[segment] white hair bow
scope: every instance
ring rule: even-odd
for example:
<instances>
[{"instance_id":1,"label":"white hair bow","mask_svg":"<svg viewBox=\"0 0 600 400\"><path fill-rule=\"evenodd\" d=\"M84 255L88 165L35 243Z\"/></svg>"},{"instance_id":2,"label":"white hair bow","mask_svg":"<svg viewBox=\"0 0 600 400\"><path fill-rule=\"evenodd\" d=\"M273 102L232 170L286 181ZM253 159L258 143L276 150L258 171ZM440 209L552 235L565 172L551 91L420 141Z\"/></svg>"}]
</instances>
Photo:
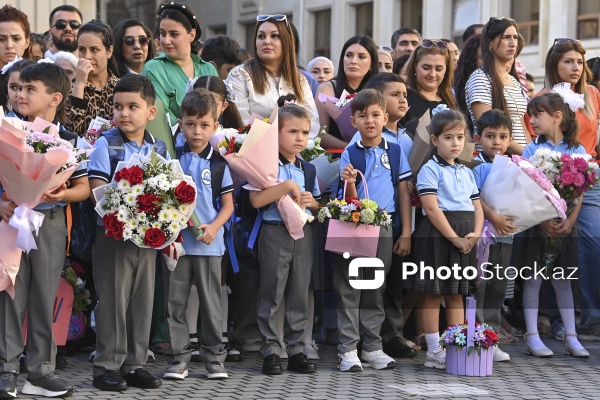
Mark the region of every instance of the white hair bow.
<instances>
[{"instance_id":1,"label":"white hair bow","mask_svg":"<svg viewBox=\"0 0 600 400\"><path fill-rule=\"evenodd\" d=\"M577 112L580 109L584 108L585 104L584 95L575 92L571 90L571 86L568 82L564 82L555 85L552 90L554 92L560 95L563 100L569 107L573 112Z\"/></svg>"},{"instance_id":2,"label":"white hair bow","mask_svg":"<svg viewBox=\"0 0 600 400\"><path fill-rule=\"evenodd\" d=\"M7 63L1 70L1 74L3 75L16 63L23 60L23 58L22 57L18 57L14 60L12 61Z\"/></svg>"}]
</instances>

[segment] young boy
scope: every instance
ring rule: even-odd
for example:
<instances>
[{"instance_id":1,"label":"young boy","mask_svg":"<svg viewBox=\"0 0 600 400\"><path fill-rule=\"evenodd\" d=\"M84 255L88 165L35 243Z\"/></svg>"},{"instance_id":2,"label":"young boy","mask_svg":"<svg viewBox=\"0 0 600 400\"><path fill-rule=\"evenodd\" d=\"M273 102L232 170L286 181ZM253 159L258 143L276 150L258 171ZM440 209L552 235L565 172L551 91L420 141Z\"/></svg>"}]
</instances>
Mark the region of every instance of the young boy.
<instances>
[{"instance_id":1,"label":"young boy","mask_svg":"<svg viewBox=\"0 0 600 400\"><path fill-rule=\"evenodd\" d=\"M489 174L495 156L504 154L512 140L512 119L501 110L493 109L484 113L477 122L477 133L475 138L483 150L475 159L483 163L474 168L473 171L478 188L482 189ZM507 279L498 279L496 274L492 279L487 280L474 295L477 303L477 321L488 323L496 332L500 332L501 326L501 311L507 287ZM481 202L484 213L485 219L491 222L500 235L496 238L497 242L490 247L488 262L493 266L498 265L504 268L509 267L511 255L513 238L512 233L516 227L511 224L513 217L496 214L482 199ZM510 356L495 345L494 350L494 362L510 361Z\"/></svg>"},{"instance_id":2,"label":"young boy","mask_svg":"<svg viewBox=\"0 0 600 400\"><path fill-rule=\"evenodd\" d=\"M94 251L94 282L99 301L95 309L96 327L96 354L93 361L93 385L100 390L121 391L131 386L143 388L154 388L161 385L161 381L144 369L148 348L154 293L156 250L138 247L131 241L116 240L111 237L105 237L102 219L98 218L98 226ZM158 154L169 159L164 142L157 140L145 129L148 122L156 116L154 87L148 78L133 74L125 74L114 88L113 106L116 128L103 132L95 143L89 166L90 185L92 189L111 182L118 162L128 160L134 154L149 155L154 148ZM92 194L92 202L97 201Z\"/></svg>"},{"instance_id":3,"label":"young boy","mask_svg":"<svg viewBox=\"0 0 600 400\"><path fill-rule=\"evenodd\" d=\"M221 341L221 259L225 251L224 234L223 226L233 213L233 184L226 161L218 154L214 152L209 142L210 137L218 127L217 105L212 94L204 89L197 89L186 94L181 105L180 118L178 122L186 141L185 145L176 151L185 174L192 176L197 188L197 200L195 212L202 224L198 227L191 227L183 231L183 244L186 254L180 258L175 269L171 272L163 262L163 270L165 302L165 312L171 347L167 354L168 367L164 375L165 379L184 379L188 374L187 368L192 356L186 318L187 301L191 291L192 280L197 284L200 308L200 356L206 367L208 379L228 378L227 372L223 364L227 355ZM213 185L219 185L218 197L213 197ZM190 229L203 230L202 234L196 238ZM219 166L221 172L217 173Z\"/></svg>"},{"instance_id":4,"label":"young boy","mask_svg":"<svg viewBox=\"0 0 600 400\"><path fill-rule=\"evenodd\" d=\"M3 339L0 348L0 398L16 398L16 381L19 368L19 356L23 350L22 323L28 309L27 358L28 377L21 393L48 397L69 396L74 389L55 374L56 347L52 332L53 312L54 303L64 263L66 244L65 205L69 202L83 201L90 195L86 168L83 163L71 176L69 188L64 184L53 192L47 192L44 196L44 202L34 209L46 216L36 239L37 249L23 254L15 284L15 296L12 300L6 291L0 292L0 335ZM66 73L54 64L42 63L29 66L21 71L18 98L20 112L32 122L37 116L53 123L65 120L65 104L71 85ZM0 218L7 222L12 216L16 205L10 201L0 200ZM61 138L75 145L77 136L60 128L59 133Z\"/></svg>"},{"instance_id":5,"label":"young boy","mask_svg":"<svg viewBox=\"0 0 600 400\"><path fill-rule=\"evenodd\" d=\"M257 320L263 343L260 351L264 358L262 372L268 375L277 375L282 374L280 355L284 340L289 357L287 370L299 373L314 373L317 369L316 365L303 353L307 322L308 293L313 259L313 240L311 227L307 224L303 227L304 237L296 241L291 237L274 202L291 193L293 199L304 209L316 211L319 207L317 199L320 195L314 166L296 157L307 146L310 129L310 120L304 108L296 105L289 105L280 108L278 113L279 145L279 167L278 178L282 183L261 191L250 191L250 202L254 208L264 208L262 225L258 240L258 257L260 268L260 278L257 311ZM285 328L284 338L278 336L275 315L285 295Z\"/></svg>"},{"instance_id":6,"label":"young boy","mask_svg":"<svg viewBox=\"0 0 600 400\"><path fill-rule=\"evenodd\" d=\"M366 198L364 188L365 182L357 181L357 169L364 174L369 191L370 199L375 201L392 216L392 221L401 221L401 226L396 226L391 229L381 229L376 256L383 261L386 275L390 270L392 252L405 257L410 251L411 224L410 207L407 181L411 176L410 168L399 146L382 138L382 131L388 120L385 97L379 91L372 89L364 89L352 100L351 107L352 114L351 121L361 134L361 140L347 147L341 158L341 178L348 182L346 197ZM359 290L352 287L349 282L348 265L349 261L337 256L334 268L334 283L338 300L338 330L340 334L338 352L340 371L360 372L363 368L357 354L357 344L363 335L363 350L361 358L377 369L395 368L396 364L394 360L382 351L382 341L380 330L385 317L382 297L385 290L385 285L376 290ZM397 240L393 243L393 229L400 231ZM362 275L357 279L365 279ZM400 219L395 216L400 213Z\"/></svg>"}]
</instances>

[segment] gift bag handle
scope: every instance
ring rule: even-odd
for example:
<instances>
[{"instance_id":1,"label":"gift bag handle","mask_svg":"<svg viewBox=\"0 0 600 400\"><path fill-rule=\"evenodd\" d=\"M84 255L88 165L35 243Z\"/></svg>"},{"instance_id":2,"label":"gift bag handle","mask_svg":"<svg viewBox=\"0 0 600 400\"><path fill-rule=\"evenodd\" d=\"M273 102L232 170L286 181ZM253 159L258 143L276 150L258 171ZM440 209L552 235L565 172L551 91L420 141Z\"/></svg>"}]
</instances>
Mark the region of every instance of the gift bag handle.
<instances>
[{"instance_id":1,"label":"gift bag handle","mask_svg":"<svg viewBox=\"0 0 600 400\"><path fill-rule=\"evenodd\" d=\"M357 173L361 175L365 193L366 199L368 200L370 199L369 197L368 186L364 175L360 170L356 169ZM346 190L348 181L346 180L344 180L344 184L342 200L346 198Z\"/></svg>"}]
</instances>

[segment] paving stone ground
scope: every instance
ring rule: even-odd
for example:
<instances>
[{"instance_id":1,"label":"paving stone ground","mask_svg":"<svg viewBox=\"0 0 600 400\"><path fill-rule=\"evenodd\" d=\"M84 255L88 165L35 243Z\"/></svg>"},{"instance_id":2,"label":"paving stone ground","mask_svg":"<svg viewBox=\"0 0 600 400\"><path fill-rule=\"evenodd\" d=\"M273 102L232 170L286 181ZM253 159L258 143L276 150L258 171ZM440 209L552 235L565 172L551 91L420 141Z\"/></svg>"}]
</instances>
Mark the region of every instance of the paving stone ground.
<instances>
[{"instance_id":1,"label":"paving stone ground","mask_svg":"<svg viewBox=\"0 0 600 400\"><path fill-rule=\"evenodd\" d=\"M146 400L163 399L283 399L287 400L304 399L476 399L600 399L600 343L583 343L592 355L589 359L578 359L565 355L562 343L547 337L544 342L556 353L552 358L543 359L525 355L523 341L503 348L511 355L511 362L494 363L494 374L489 377L469 377L448 375L442 370L424 368L425 352L412 359L400 359L395 370L377 371L366 367L362 373L341 373L336 368L336 350L334 346L320 346L319 372L312 375L302 375L286 372L284 359L284 374L279 376L266 376L261 374L262 361L258 353L245 353L244 362L227 364L229 379L220 381L208 380L203 364L191 364L189 377L183 381L164 381L161 388L149 390L132 388L123 392L101 392L91 385L91 365L86 354L78 354L67 358L69 368L57 372L74 384L75 392L71 399L97 399L101 400L134 399ZM157 361L146 364L151 373L161 377L166 365L164 356L157 356ZM21 374L18 379L19 391L25 381L25 375ZM19 398L33 398L19 392Z\"/></svg>"}]
</instances>

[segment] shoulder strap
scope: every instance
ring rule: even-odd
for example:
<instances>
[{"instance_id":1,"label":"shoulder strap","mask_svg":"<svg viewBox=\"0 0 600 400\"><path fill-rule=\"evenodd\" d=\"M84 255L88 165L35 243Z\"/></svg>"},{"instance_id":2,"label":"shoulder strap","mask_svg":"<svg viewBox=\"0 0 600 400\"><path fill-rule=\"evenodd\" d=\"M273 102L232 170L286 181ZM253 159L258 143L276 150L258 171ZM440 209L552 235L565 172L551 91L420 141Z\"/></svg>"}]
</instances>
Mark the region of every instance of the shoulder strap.
<instances>
[{"instance_id":1,"label":"shoulder strap","mask_svg":"<svg viewBox=\"0 0 600 400\"><path fill-rule=\"evenodd\" d=\"M359 149L355 143L347 147L348 152L350 160L350 162L354 168L360 170L364 175L366 168L366 160L364 155L364 151ZM356 186L358 186L362 179L359 173L356 178Z\"/></svg>"},{"instance_id":2,"label":"shoulder strap","mask_svg":"<svg viewBox=\"0 0 600 400\"><path fill-rule=\"evenodd\" d=\"M304 160L300 160L304 172L305 184L305 191L312 193L314 189L314 184L316 177L316 167L312 164Z\"/></svg>"},{"instance_id":3,"label":"shoulder strap","mask_svg":"<svg viewBox=\"0 0 600 400\"><path fill-rule=\"evenodd\" d=\"M122 136L116 127L103 132L99 135L106 138L108 145L109 157L111 166L110 177L114 175L117 166L120 161L124 161L124 153L125 155L124 142Z\"/></svg>"},{"instance_id":4,"label":"shoulder strap","mask_svg":"<svg viewBox=\"0 0 600 400\"><path fill-rule=\"evenodd\" d=\"M222 183L224 175L225 167L227 163L224 158L219 155L214 151L210 159L210 166L211 174L213 206L215 210L219 211L217 200L221 195Z\"/></svg>"}]
</instances>

